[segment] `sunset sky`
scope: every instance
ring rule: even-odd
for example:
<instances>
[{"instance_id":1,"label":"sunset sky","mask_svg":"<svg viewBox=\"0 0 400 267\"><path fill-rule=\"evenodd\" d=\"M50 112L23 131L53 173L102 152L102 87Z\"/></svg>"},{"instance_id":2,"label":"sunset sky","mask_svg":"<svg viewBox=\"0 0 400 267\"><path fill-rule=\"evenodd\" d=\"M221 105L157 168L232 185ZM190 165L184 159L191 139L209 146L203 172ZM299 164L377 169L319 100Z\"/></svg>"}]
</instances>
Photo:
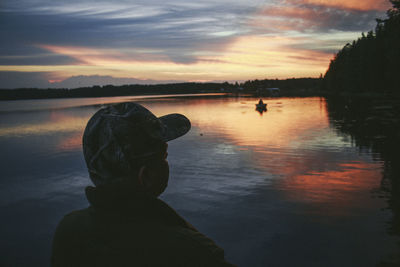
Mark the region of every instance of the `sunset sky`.
<instances>
[{"instance_id":1,"label":"sunset sky","mask_svg":"<svg viewBox=\"0 0 400 267\"><path fill-rule=\"evenodd\" d=\"M359 37L361 33L373 29L375 25L375 18L383 18L391 3L386 0L263 0L221 0L217 1L199 0L194 2L181 0L164 1L156 0L118 0L110 1L70 0L2 0L0 4L0 88L33 87L75 87L98 84L150 83L180 81L241 81L253 79L304 77L317 77L325 72L333 55L345 44Z\"/></svg>"}]
</instances>

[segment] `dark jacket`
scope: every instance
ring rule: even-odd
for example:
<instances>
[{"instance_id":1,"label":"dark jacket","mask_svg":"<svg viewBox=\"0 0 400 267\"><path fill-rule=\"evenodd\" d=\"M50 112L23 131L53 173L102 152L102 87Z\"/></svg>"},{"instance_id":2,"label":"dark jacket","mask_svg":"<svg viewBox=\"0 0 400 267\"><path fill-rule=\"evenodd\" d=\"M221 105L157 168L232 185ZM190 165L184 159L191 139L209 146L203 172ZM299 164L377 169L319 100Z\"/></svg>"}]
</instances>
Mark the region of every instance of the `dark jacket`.
<instances>
[{"instance_id":1,"label":"dark jacket","mask_svg":"<svg viewBox=\"0 0 400 267\"><path fill-rule=\"evenodd\" d=\"M64 266L83 266L87 267L94 266L158 266L233 266L224 261L224 251L210 239L203 235L181 217L169 206L159 199L140 192L135 193L110 190L106 188L99 188L87 187L86 194L91 206L85 209L71 212L62 219L58 226L54 236L51 262L53 267Z\"/></svg>"}]
</instances>

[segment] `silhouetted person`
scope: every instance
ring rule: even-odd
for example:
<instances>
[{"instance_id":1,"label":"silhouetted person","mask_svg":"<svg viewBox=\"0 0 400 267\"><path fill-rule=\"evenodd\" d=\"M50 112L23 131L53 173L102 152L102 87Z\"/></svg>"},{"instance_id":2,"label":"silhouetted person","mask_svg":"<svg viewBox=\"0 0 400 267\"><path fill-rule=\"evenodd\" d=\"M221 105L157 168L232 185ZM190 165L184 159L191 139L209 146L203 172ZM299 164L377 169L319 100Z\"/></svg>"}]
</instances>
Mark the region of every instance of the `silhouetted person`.
<instances>
[{"instance_id":1,"label":"silhouetted person","mask_svg":"<svg viewBox=\"0 0 400 267\"><path fill-rule=\"evenodd\" d=\"M62 266L233 266L224 260L224 251L211 240L199 232L158 197L167 187L169 175L169 166L167 160L167 141L174 139L187 133L190 128L190 122L185 116L178 114L171 114L157 118L148 110L136 103L122 103L101 109L88 121L83 137L83 150L90 177L96 187L86 187L86 195L90 204L88 208L72 212L65 216L59 224L54 237L51 263L53 267Z\"/></svg>"}]
</instances>

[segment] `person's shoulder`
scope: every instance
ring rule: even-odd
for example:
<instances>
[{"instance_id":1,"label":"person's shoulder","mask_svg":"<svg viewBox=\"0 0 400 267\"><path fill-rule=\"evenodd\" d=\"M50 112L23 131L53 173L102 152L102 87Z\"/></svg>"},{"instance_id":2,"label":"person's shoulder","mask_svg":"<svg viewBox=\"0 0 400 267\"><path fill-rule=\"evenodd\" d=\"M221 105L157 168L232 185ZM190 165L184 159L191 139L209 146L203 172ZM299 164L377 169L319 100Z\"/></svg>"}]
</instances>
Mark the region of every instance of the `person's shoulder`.
<instances>
[{"instance_id":1,"label":"person's shoulder","mask_svg":"<svg viewBox=\"0 0 400 267\"><path fill-rule=\"evenodd\" d=\"M174 227L168 230L169 232L164 239L172 244L164 244L162 245L169 248L169 254L168 258L173 261L174 255L174 250L180 254L174 256L179 257L178 262L189 264L186 266L233 266L225 261L224 254L224 250L217 245L213 240L198 231L184 227Z\"/></svg>"},{"instance_id":2,"label":"person's shoulder","mask_svg":"<svg viewBox=\"0 0 400 267\"><path fill-rule=\"evenodd\" d=\"M52 266L74 266L72 264L77 257L78 253L85 241L89 226L88 223L90 220L90 212L89 208L80 210L73 211L65 215L58 224L53 237L52 252ZM75 266L81 266L80 264Z\"/></svg>"},{"instance_id":3,"label":"person's shoulder","mask_svg":"<svg viewBox=\"0 0 400 267\"><path fill-rule=\"evenodd\" d=\"M93 219L91 208L90 207L85 209L77 210L73 211L65 215L64 216L61 220L58 225L58 229L63 229L67 230L69 229L75 231L79 229L80 228L85 228Z\"/></svg>"},{"instance_id":4,"label":"person's shoulder","mask_svg":"<svg viewBox=\"0 0 400 267\"><path fill-rule=\"evenodd\" d=\"M65 215L58 224L56 228L55 233L53 237L53 244L68 244L79 243L83 238L87 236L93 227L93 217L91 213L91 208L87 208L85 209L73 211Z\"/></svg>"},{"instance_id":5,"label":"person's shoulder","mask_svg":"<svg viewBox=\"0 0 400 267\"><path fill-rule=\"evenodd\" d=\"M189 248L193 247L199 249L200 249L218 256L222 256L223 258L224 253L223 249L216 245L214 241L203 234L197 231L193 230L189 228L183 228L183 227L176 230L176 232L177 236L181 239L188 249Z\"/></svg>"}]
</instances>

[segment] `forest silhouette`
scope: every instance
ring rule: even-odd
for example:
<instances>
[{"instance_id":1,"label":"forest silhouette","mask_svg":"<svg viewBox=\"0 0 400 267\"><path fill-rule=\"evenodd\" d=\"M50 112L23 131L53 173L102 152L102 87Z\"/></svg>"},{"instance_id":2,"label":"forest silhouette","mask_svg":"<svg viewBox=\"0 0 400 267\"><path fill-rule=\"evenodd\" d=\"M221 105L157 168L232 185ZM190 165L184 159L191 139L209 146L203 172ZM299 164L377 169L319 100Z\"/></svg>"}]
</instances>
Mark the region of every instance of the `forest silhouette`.
<instances>
[{"instance_id":1,"label":"forest silhouette","mask_svg":"<svg viewBox=\"0 0 400 267\"><path fill-rule=\"evenodd\" d=\"M336 55L331 61L328 69L324 77L323 89L331 93L341 93L345 92L352 93L374 93L394 95L400 95L398 78L400 66L400 0L390 0L393 7L387 11L387 19L376 19L377 23L374 31L370 31L365 35L363 32L361 37L351 43L346 44Z\"/></svg>"}]
</instances>

